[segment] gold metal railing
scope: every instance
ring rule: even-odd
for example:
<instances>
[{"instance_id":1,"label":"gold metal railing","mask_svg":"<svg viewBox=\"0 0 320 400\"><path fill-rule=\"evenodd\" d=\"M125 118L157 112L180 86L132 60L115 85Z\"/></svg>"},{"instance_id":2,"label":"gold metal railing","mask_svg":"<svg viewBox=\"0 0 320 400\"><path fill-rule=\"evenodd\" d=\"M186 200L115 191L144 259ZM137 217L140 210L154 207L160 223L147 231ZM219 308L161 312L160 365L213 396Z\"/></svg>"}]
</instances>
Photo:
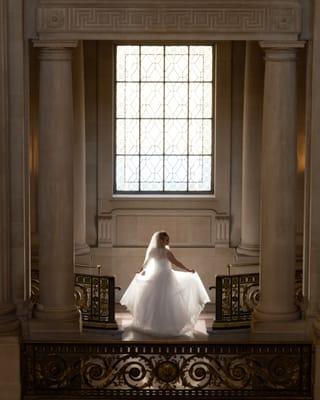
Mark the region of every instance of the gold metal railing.
<instances>
[{"instance_id":1,"label":"gold metal railing","mask_svg":"<svg viewBox=\"0 0 320 400\"><path fill-rule=\"evenodd\" d=\"M117 329L117 325L115 319L115 278L112 276L102 276L100 266L97 266L98 273L96 275L75 273L75 279L74 294L76 303L81 311L83 324L84 327L90 327L108 329ZM39 300L40 289L39 284L39 271L33 268L31 275L31 300L35 305Z\"/></svg>"},{"instance_id":2,"label":"gold metal railing","mask_svg":"<svg viewBox=\"0 0 320 400\"><path fill-rule=\"evenodd\" d=\"M259 273L250 273L248 274L226 275L216 276L216 285L213 287L216 291L216 312L215 319L213 322L213 329L218 329L244 327L250 326L252 311L258 304L260 295L259 280ZM295 279L295 294L297 306L301 309L303 304L302 285L302 271L297 269Z\"/></svg>"},{"instance_id":3,"label":"gold metal railing","mask_svg":"<svg viewBox=\"0 0 320 400\"><path fill-rule=\"evenodd\" d=\"M22 360L23 366L22 395L24 400L47 399L88 399L131 400L164 399L194 400L218 398L226 399L312 400L312 380L313 372L312 355L313 351L312 344L296 343L237 343L208 341L171 341L165 340L161 342L97 342L93 343L75 342L55 343L29 342L22 345Z\"/></svg>"},{"instance_id":4,"label":"gold metal railing","mask_svg":"<svg viewBox=\"0 0 320 400\"><path fill-rule=\"evenodd\" d=\"M231 275L231 269L233 268L250 267L259 267L259 264L255 262L250 262L252 263L231 263L227 265L228 275Z\"/></svg>"}]
</instances>

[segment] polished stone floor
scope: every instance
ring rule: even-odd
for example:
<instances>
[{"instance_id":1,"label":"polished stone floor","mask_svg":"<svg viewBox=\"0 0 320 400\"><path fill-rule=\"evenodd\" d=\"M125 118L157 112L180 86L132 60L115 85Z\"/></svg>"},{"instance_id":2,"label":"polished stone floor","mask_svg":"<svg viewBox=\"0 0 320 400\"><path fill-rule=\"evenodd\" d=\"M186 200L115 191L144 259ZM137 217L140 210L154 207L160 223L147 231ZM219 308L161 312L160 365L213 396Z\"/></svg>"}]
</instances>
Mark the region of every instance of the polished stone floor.
<instances>
[{"instance_id":1,"label":"polished stone floor","mask_svg":"<svg viewBox=\"0 0 320 400\"><path fill-rule=\"evenodd\" d=\"M207 305L201 314L197 323L193 334L176 337L159 337L147 335L130 328L132 318L129 312L123 307L117 304L115 315L118 329L111 329L83 328L82 333L66 333L58 331L54 333L28 333L27 328L23 336L23 342L33 341L58 342L62 341L67 342L88 342L102 343L121 342L141 342L174 343L192 342L197 343L236 343L289 342L309 342L305 335L298 335L294 330L291 336L287 333L284 335L278 333L270 334L253 334L249 328L213 329L212 324L214 320L214 304ZM295 321L303 325L304 321Z\"/></svg>"}]
</instances>

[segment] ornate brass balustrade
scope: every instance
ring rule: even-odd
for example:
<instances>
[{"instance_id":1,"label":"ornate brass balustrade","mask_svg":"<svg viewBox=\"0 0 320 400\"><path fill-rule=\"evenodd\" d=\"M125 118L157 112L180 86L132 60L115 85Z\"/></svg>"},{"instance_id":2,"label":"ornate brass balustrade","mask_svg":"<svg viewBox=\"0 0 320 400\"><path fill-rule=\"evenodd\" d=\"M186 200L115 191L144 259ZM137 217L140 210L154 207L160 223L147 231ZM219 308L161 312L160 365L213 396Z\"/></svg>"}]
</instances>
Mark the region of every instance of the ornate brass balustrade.
<instances>
[{"instance_id":1,"label":"ornate brass balustrade","mask_svg":"<svg viewBox=\"0 0 320 400\"><path fill-rule=\"evenodd\" d=\"M131 343L127 342L103 343L33 343L23 344L23 399L57 399L88 398L92 399L173 398L187 399L218 398L228 399L235 398L239 400L250 399L274 399L307 400L312 398L311 390L312 362L312 344L270 344L190 343Z\"/></svg>"},{"instance_id":2,"label":"ornate brass balustrade","mask_svg":"<svg viewBox=\"0 0 320 400\"><path fill-rule=\"evenodd\" d=\"M213 329L217 329L245 327L250 326L251 316L254 307L258 304L260 295L259 282L259 273L251 273L249 274L227 275L216 276L216 315L213 324ZM296 303L299 308L302 308L303 301L302 288L302 271L297 269L295 279Z\"/></svg>"},{"instance_id":3,"label":"ornate brass balustrade","mask_svg":"<svg viewBox=\"0 0 320 400\"><path fill-rule=\"evenodd\" d=\"M77 273L75 276L75 281L74 294L77 306L81 309L83 325L85 327L91 327L109 329L117 329L117 325L115 319L115 278L111 276L106 276L82 274ZM38 302L39 298L39 271L34 269L33 268L31 275L31 300L34 304Z\"/></svg>"}]
</instances>

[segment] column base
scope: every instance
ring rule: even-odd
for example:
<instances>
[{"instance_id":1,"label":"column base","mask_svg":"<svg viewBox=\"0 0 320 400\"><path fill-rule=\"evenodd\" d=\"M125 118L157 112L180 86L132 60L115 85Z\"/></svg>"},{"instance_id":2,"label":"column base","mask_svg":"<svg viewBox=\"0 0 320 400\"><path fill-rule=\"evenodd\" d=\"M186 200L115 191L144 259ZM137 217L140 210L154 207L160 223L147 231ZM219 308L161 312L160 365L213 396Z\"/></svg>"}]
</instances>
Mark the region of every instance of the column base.
<instances>
[{"instance_id":1,"label":"column base","mask_svg":"<svg viewBox=\"0 0 320 400\"><path fill-rule=\"evenodd\" d=\"M0 306L0 334L1 336L5 336L18 335L20 327L20 323L16 315L16 310L15 306L11 305L4 305Z\"/></svg>"},{"instance_id":2,"label":"column base","mask_svg":"<svg viewBox=\"0 0 320 400\"><path fill-rule=\"evenodd\" d=\"M257 257L242 255L237 254L237 258L236 262L228 265L228 275L246 274L259 273L259 257Z\"/></svg>"},{"instance_id":3,"label":"column base","mask_svg":"<svg viewBox=\"0 0 320 400\"><path fill-rule=\"evenodd\" d=\"M29 327L30 332L34 333L53 332L68 333L72 332L77 333L81 332L82 328L81 312L77 307L63 308L47 308L40 304L37 304L33 313L34 317L30 322Z\"/></svg>"},{"instance_id":4,"label":"column base","mask_svg":"<svg viewBox=\"0 0 320 400\"><path fill-rule=\"evenodd\" d=\"M252 315L251 329L253 333L266 334L282 334L289 335L306 334L306 326L305 321L299 319L300 315L300 311L297 309L291 312L283 313L267 313L260 310L256 307Z\"/></svg>"},{"instance_id":5,"label":"column base","mask_svg":"<svg viewBox=\"0 0 320 400\"><path fill-rule=\"evenodd\" d=\"M300 312L295 306L292 311L286 312L267 312L263 311L259 305L256 308L253 313L253 317L256 321L267 322L281 322L298 320L300 317Z\"/></svg>"},{"instance_id":6,"label":"column base","mask_svg":"<svg viewBox=\"0 0 320 400\"><path fill-rule=\"evenodd\" d=\"M0 337L0 379L1 395L1 399L10 400L20 400L21 398L20 361L20 347L19 338L17 337L7 336L9 337Z\"/></svg>"},{"instance_id":7,"label":"column base","mask_svg":"<svg viewBox=\"0 0 320 400\"><path fill-rule=\"evenodd\" d=\"M259 257L260 253L260 245L258 244L254 244L254 245L243 243L241 242L239 246L238 246L236 250L238 254L243 255L257 257Z\"/></svg>"},{"instance_id":8,"label":"column base","mask_svg":"<svg viewBox=\"0 0 320 400\"><path fill-rule=\"evenodd\" d=\"M89 253L90 253L90 247L85 243L75 243L75 255L85 255Z\"/></svg>"},{"instance_id":9,"label":"column base","mask_svg":"<svg viewBox=\"0 0 320 400\"><path fill-rule=\"evenodd\" d=\"M270 339L277 340L275 339L294 340L311 340L311 332L309 324L304 320L280 321L266 321L256 320L253 318L251 322L251 332L254 337L261 339Z\"/></svg>"}]
</instances>

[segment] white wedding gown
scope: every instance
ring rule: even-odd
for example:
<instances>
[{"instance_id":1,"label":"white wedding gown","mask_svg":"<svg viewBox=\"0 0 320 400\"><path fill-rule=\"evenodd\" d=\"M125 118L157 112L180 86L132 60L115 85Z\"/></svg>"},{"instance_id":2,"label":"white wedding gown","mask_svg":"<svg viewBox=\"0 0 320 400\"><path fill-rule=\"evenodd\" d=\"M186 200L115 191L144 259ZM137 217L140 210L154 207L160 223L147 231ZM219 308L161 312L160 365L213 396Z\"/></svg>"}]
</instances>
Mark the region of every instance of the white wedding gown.
<instances>
[{"instance_id":1,"label":"white wedding gown","mask_svg":"<svg viewBox=\"0 0 320 400\"><path fill-rule=\"evenodd\" d=\"M192 333L200 313L204 306L210 299L198 274L188 272L176 271L171 268L171 264L167 257L168 250L164 248L156 248L151 251L148 262L142 273L136 274L120 301L121 304L126 306L133 316L133 321L131 327L141 332L158 336L178 336Z\"/></svg>"}]
</instances>

